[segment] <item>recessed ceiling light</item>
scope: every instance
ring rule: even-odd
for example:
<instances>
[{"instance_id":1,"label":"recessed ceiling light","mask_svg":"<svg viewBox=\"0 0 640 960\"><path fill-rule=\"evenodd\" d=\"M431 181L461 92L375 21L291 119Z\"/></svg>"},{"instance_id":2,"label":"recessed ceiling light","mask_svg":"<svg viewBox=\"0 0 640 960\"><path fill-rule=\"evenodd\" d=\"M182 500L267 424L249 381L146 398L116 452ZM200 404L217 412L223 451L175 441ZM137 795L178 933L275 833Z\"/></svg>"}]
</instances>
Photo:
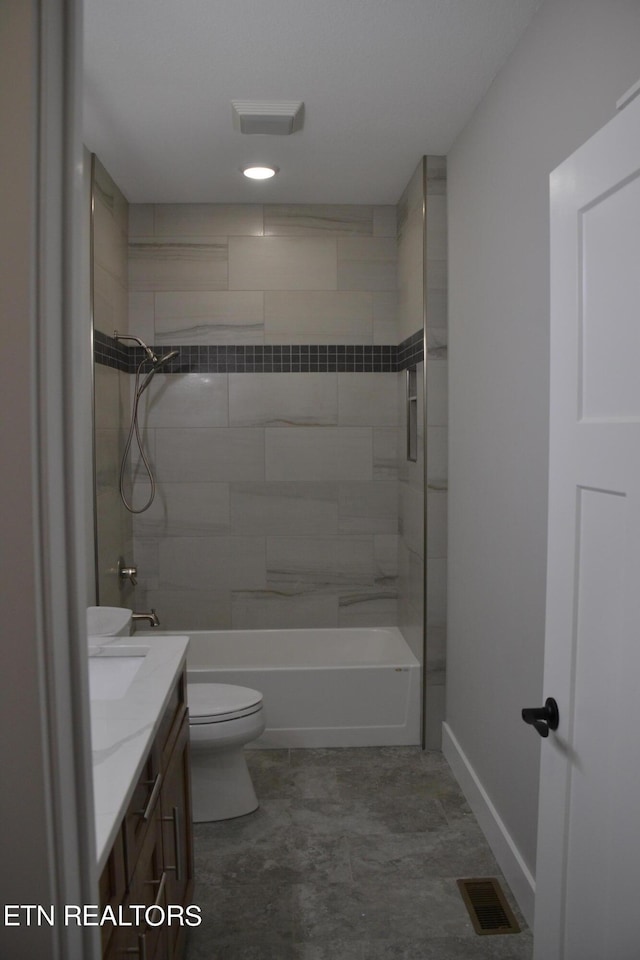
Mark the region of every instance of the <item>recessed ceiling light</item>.
<instances>
[{"instance_id":1,"label":"recessed ceiling light","mask_svg":"<svg viewBox=\"0 0 640 960\"><path fill-rule=\"evenodd\" d=\"M271 166L250 165L241 169L246 177L257 180L263 180L271 178L278 172L278 168Z\"/></svg>"}]
</instances>

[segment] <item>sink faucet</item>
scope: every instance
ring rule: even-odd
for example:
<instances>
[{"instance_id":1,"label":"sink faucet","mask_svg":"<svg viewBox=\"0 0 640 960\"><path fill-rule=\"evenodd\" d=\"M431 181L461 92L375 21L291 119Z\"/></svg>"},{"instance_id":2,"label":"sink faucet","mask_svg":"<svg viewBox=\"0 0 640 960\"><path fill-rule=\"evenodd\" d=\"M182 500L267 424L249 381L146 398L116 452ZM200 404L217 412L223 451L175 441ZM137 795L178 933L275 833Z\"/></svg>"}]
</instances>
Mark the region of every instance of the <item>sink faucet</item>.
<instances>
[{"instance_id":1,"label":"sink faucet","mask_svg":"<svg viewBox=\"0 0 640 960\"><path fill-rule=\"evenodd\" d=\"M134 624L139 621L148 621L152 628L159 627L160 622L155 610L153 607L149 613L140 613L132 612L132 620Z\"/></svg>"}]
</instances>

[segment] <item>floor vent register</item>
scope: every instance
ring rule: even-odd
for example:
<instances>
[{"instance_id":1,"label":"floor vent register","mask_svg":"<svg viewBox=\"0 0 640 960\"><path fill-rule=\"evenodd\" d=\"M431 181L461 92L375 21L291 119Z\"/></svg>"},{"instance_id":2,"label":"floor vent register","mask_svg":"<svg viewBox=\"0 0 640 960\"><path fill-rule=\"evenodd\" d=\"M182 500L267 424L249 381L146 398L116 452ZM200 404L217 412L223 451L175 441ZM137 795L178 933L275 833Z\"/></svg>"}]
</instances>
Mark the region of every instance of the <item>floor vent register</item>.
<instances>
[{"instance_id":1,"label":"floor vent register","mask_svg":"<svg viewBox=\"0 0 640 960\"><path fill-rule=\"evenodd\" d=\"M493 878L472 878L470 879L458 879L457 883L476 933L480 935L493 935L519 933L520 928L508 904L497 879Z\"/></svg>"}]
</instances>

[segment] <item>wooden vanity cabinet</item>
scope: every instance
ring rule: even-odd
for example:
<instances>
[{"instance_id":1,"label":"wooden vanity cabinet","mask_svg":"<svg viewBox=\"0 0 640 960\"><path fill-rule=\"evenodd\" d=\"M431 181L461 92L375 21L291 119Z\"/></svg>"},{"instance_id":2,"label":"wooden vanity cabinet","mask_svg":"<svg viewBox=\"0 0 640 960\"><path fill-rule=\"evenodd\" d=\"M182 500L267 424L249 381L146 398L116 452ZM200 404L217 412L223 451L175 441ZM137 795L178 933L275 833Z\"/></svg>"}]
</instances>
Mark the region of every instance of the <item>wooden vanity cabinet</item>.
<instances>
[{"instance_id":1,"label":"wooden vanity cabinet","mask_svg":"<svg viewBox=\"0 0 640 960\"><path fill-rule=\"evenodd\" d=\"M168 905L189 905L193 887L193 858L188 717L186 706L186 679L184 673L176 683L123 821L100 881L101 907L109 905L116 911L119 905L127 922L135 917L128 909L131 905L158 906L166 910ZM143 921L139 926L102 926L104 960L182 960L187 929L174 920L171 925L151 926Z\"/></svg>"}]
</instances>

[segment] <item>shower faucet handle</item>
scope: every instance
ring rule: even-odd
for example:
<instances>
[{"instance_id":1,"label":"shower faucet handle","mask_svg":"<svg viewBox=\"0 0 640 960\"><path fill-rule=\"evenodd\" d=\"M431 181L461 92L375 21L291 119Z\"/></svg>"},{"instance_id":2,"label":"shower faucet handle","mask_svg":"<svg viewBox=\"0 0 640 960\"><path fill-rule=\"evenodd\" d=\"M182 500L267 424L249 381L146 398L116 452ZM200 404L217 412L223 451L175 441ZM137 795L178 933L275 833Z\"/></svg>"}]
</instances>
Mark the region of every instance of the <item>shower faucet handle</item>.
<instances>
[{"instance_id":1,"label":"shower faucet handle","mask_svg":"<svg viewBox=\"0 0 640 960\"><path fill-rule=\"evenodd\" d=\"M119 558L118 565L118 575L121 581L129 580L134 587L137 583L137 566L134 565L126 566L123 558Z\"/></svg>"}]
</instances>

